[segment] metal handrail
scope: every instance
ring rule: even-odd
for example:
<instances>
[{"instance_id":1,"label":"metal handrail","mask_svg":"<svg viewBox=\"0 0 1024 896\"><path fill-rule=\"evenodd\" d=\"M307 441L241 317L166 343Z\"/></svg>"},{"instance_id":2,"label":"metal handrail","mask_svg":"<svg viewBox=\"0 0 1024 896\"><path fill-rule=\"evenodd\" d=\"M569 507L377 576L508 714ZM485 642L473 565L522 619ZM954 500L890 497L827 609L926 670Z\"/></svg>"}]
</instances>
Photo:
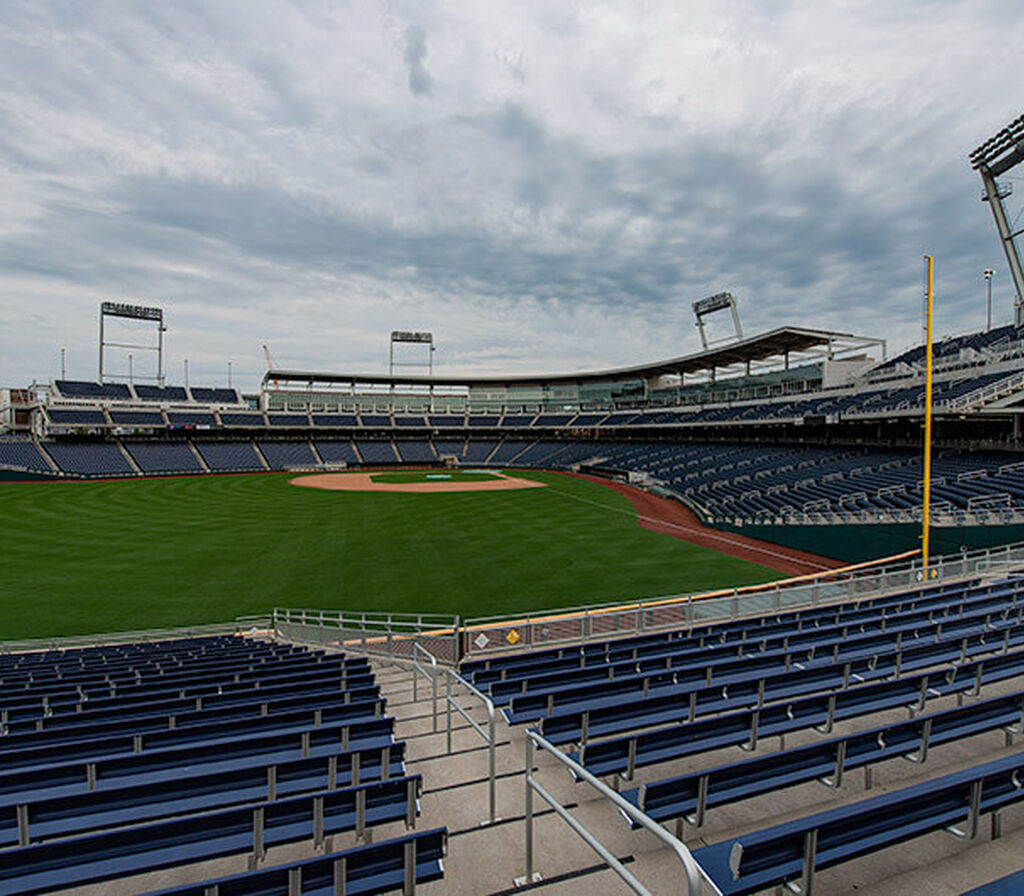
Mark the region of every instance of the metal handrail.
<instances>
[{"instance_id":1,"label":"metal handrail","mask_svg":"<svg viewBox=\"0 0 1024 896\"><path fill-rule=\"evenodd\" d=\"M420 673L431 680L432 687L432 729L435 734L438 729L437 712L438 690L438 665L436 657L416 641L413 645L413 657L412 662L414 667L413 682L413 701L418 703L418 677ZM415 659L417 652L426 656L432 667L432 672L428 674L419 662Z\"/></svg>"},{"instance_id":2,"label":"metal handrail","mask_svg":"<svg viewBox=\"0 0 1024 896\"><path fill-rule=\"evenodd\" d=\"M611 852L535 779L532 771L534 745L552 755L579 780L586 781L618 809L657 838L676 854L684 869L687 896L700 896L705 875L685 844L670 834L660 825L554 746L535 730L527 729L525 774L526 780L526 807L525 818L526 840L526 867L525 884L534 882L533 853L533 792L538 793L561 818L601 857L638 896L651 896L650 892Z\"/></svg>"},{"instance_id":3,"label":"metal handrail","mask_svg":"<svg viewBox=\"0 0 1024 896\"><path fill-rule=\"evenodd\" d=\"M496 716L495 705L489 697L459 675L454 669L446 668L446 709L447 731L447 753L452 754L452 717L451 712L453 708L481 735L488 744L489 760L488 782L489 786L489 821L492 825L497 820L496 809L496 761L495 757L496 739ZM482 701L488 713L488 731L486 732L452 696L452 679L457 683L461 684L474 696Z\"/></svg>"}]
</instances>

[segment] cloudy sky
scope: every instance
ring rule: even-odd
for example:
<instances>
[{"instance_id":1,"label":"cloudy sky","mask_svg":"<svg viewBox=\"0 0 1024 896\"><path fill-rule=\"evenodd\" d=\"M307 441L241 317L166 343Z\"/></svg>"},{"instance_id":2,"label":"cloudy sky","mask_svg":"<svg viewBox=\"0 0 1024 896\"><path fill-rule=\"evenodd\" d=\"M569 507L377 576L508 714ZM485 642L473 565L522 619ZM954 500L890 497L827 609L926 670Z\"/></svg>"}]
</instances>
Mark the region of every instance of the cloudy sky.
<instances>
[{"instance_id":1,"label":"cloudy sky","mask_svg":"<svg viewBox=\"0 0 1024 896\"><path fill-rule=\"evenodd\" d=\"M726 288L738 296L747 333L789 323L887 337L896 350L920 337L921 253L937 256L938 334L978 329L985 321L984 267L995 267L996 320L1010 320L1012 293L992 221L966 154L1024 110L1017 72L1024 21L1020 0L659 2L307 2L60 2L0 0L0 386L56 377L63 346L71 378L96 376L98 303L108 298L163 306L169 319L167 373L179 383L188 357L192 383L222 383L231 360L236 385L254 389L264 369L261 345L266 342L279 366L378 373L386 368L390 329L430 329L438 342L437 369L462 372L563 371L653 360L697 350L690 302ZM127 373L126 351L111 352L107 371Z\"/></svg>"}]
</instances>

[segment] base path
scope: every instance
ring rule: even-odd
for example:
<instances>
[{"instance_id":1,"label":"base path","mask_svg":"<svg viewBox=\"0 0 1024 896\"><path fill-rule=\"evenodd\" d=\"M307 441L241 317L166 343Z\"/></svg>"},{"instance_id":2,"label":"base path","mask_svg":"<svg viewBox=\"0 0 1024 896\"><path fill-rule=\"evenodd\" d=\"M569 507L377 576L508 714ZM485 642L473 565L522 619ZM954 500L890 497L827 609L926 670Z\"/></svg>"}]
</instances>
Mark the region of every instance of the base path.
<instances>
[{"instance_id":1,"label":"base path","mask_svg":"<svg viewBox=\"0 0 1024 896\"><path fill-rule=\"evenodd\" d=\"M615 491L627 498L636 510L639 524L644 528L776 570L790 576L810 575L841 567L848 564L830 558L734 533L723 532L704 525L693 511L678 501L660 497L626 483L580 474L564 474L602 485Z\"/></svg>"},{"instance_id":2,"label":"base path","mask_svg":"<svg viewBox=\"0 0 1024 896\"><path fill-rule=\"evenodd\" d=\"M381 470L374 473L326 473L299 476L289 480L290 484L305 487L337 491L412 493L441 493L483 491L502 491L545 487L545 483L507 476L494 472L495 479L480 481L434 480L418 482L378 482L373 480L373 475L380 475Z\"/></svg>"}]
</instances>

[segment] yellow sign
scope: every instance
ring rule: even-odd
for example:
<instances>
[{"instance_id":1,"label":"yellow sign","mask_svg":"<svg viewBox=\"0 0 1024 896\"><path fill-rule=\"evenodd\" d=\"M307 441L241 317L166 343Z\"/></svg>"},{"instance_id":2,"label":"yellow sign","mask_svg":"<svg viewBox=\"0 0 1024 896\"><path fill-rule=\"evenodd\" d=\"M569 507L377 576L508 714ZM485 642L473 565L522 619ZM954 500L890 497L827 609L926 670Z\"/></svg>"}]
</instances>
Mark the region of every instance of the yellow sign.
<instances>
[{"instance_id":1,"label":"yellow sign","mask_svg":"<svg viewBox=\"0 0 1024 896\"><path fill-rule=\"evenodd\" d=\"M514 645L519 641L521 637L518 631L513 629L506 634L505 639L510 645Z\"/></svg>"}]
</instances>

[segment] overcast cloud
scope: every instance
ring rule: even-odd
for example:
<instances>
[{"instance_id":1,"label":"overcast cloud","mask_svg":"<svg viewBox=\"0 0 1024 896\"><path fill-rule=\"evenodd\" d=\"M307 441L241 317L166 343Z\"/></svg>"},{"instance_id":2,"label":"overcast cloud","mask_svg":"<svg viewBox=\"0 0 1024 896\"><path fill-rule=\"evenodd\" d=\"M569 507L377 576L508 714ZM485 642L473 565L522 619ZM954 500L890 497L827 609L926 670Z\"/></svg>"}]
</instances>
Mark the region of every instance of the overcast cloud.
<instances>
[{"instance_id":1,"label":"overcast cloud","mask_svg":"<svg viewBox=\"0 0 1024 896\"><path fill-rule=\"evenodd\" d=\"M561 371L656 360L698 349L690 302L726 288L737 294L747 333L792 323L888 338L894 351L920 338L921 254L937 256L938 334L981 328L985 321L983 269L995 268L996 320L1010 321L1012 289L992 222L966 154L1024 110L1016 73L1024 37L1024 10L1016 0L905 2L555 2L479 3L385 2L3 2L0 6L0 386L53 379L66 346L69 377L96 377L98 303L109 298L163 306L168 317L168 374L179 383L188 357L192 382L222 383L231 360L236 384L254 390L264 369L261 345L266 342L280 366L339 371L384 371L391 328L434 331L437 369L452 372ZM127 359L113 352L107 368L127 373Z\"/></svg>"}]
</instances>

